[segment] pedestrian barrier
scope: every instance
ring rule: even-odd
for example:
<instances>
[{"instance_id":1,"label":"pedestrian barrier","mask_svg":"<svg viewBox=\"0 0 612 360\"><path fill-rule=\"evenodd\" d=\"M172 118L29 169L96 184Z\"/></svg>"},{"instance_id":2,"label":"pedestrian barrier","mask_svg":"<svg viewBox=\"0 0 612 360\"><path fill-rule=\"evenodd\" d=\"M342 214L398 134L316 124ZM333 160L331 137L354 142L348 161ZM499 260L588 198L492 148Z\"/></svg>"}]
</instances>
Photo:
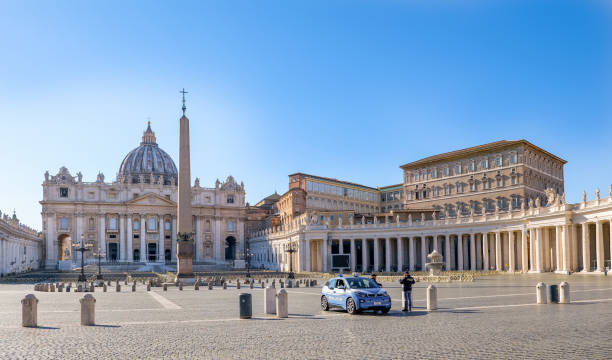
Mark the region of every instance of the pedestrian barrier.
<instances>
[{"instance_id":1,"label":"pedestrian barrier","mask_svg":"<svg viewBox=\"0 0 612 360\"><path fill-rule=\"evenodd\" d=\"M278 318L287 318L288 316L288 295L286 290L285 289L281 289L278 293L276 297L276 313Z\"/></svg>"},{"instance_id":2,"label":"pedestrian barrier","mask_svg":"<svg viewBox=\"0 0 612 360\"><path fill-rule=\"evenodd\" d=\"M559 303L564 304L569 304L570 302L570 288L568 283L566 282L561 282L559 286Z\"/></svg>"},{"instance_id":3,"label":"pedestrian barrier","mask_svg":"<svg viewBox=\"0 0 612 360\"><path fill-rule=\"evenodd\" d=\"M430 311L437 310L437 288L433 285L429 285L427 288L427 310Z\"/></svg>"},{"instance_id":4,"label":"pedestrian barrier","mask_svg":"<svg viewBox=\"0 0 612 360\"><path fill-rule=\"evenodd\" d=\"M80 300L81 306L81 325L86 326L95 326L95 303L96 301L92 294L87 294Z\"/></svg>"},{"instance_id":5,"label":"pedestrian barrier","mask_svg":"<svg viewBox=\"0 0 612 360\"><path fill-rule=\"evenodd\" d=\"M267 314L276 314L276 292L275 288L271 287L266 287L264 293L264 312Z\"/></svg>"},{"instance_id":6,"label":"pedestrian barrier","mask_svg":"<svg viewBox=\"0 0 612 360\"><path fill-rule=\"evenodd\" d=\"M22 306L22 327L37 327L37 309L38 299L32 294L28 294L21 300Z\"/></svg>"},{"instance_id":7,"label":"pedestrian barrier","mask_svg":"<svg viewBox=\"0 0 612 360\"><path fill-rule=\"evenodd\" d=\"M536 285L536 296L537 304L546 304L547 302L546 284L542 282L541 282Z\"/></svg>"}]
</instances>

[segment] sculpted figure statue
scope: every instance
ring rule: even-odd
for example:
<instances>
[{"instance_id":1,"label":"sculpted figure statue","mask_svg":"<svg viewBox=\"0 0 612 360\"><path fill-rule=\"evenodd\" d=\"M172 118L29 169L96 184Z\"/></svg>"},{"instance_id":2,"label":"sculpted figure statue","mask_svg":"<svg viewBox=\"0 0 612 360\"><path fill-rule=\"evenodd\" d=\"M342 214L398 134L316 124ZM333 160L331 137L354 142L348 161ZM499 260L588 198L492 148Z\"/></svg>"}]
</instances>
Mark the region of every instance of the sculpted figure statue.
<instances>
[{"instance_id":1,"label":"sculpted figure statue","mask_svg":"<svg viewBox=\"0 0 612 360\"><path fill-rule=\"evenodd\" d=\"M200 187L200 181L198 177L196 177L195 182L195 187L198 188Z\"/></svg>"},{"instance_id":2,"label":"sculpted figure statue","mask_svg":"<svg viewBox=\"0 0 612 360\"><path fill-rule=\"evenodd\" d=\"M349 219L350 225L354 225L354 216L349 216Z\"/></svg>"},{"instance_id":3,"label":"sculpted figure statue","mask_svg":"<svg viewBox=\"0 0 612 360\"><path fill-rule=\"evenodd\" d=\"M560 198L559 203L561 205L565 204L565 194L563 193Z\"/></svg>"},{"instance_id":4,"label":"sculpted figure statue","mask_svg":"<svg viewBox=\"0 0 612 360\"><path fill-rule=\"evenodd\" d=\"M596 197L596 200L599 200L600 198L600 190L601 189L597 188L595 193Z\"/></svg>"},{"instance_id":5,"label":"sculpted figure statue","mask_svg":"<svg viewBox=\"0 0 612 360\"><path fill-rule=\"evenodd\" d=\"M535 207L539 208L541 206L541 202L540 197L536 197L535 203Z\"/></svg>"},{"instance_id":6,"label":"sculpted figure statue","mask_svg":"<svg viewBox=\"0 0 612 360\"><path fill-rule=\"evenodd\" d=\"M400 219L399 215L400 214L396 215L396 224L399 224L400 223Z\"/></svg>"},{"instance_id":7,"label":"sculpted figure statue","mask_svg":"<svg viewBox=\"0 0 612 360\"><path fill-rule=\"evenodd\" d=\"M361 224L364 225L366 224L365 217L366 216L362 216Z\"/></svg>"},{"instance_id":8,"label":"sculpted figure statue","mask_svg":"<svg viewBox=\"0 0 612 360\"><path fill-rule=\"evenodd\" d=\"M408 217L408 223L411 224L412 224L412 214L409 214Z\"/></svg>"},{"instance_id":9,"label":"sculpted figure statue","mask_svg":"<svg viewBox=\"0 0 612 360\"><path fill-rule=\"evenodd\" d=\"M44 175L45 177L45 181L48 182L49 180L49 171L47 170ZM611 187L611 192L612 190L612 185Z\"/></svg>"},{"instance_id":10,"label":"sculpted figure statue","mask_svg":"<svg viewBox=\"0 0 612 360\"><path fill-rule=\"evenodd\" d=\"M79 171L77 174L78 182L80 183L82 182L82 178L83 176L81 172Z\"/></svg>"},{"instance_id":11,"label":"sculpted figure statue","mask_svg":"<svg viewBox=\"0 0 612 360\"><path fill-rule=\"evenodd\" d=\"M586 203L587 199L586 191L583 191L582 198L582 202L585 203Z\"/></svg>"}]
</instances>

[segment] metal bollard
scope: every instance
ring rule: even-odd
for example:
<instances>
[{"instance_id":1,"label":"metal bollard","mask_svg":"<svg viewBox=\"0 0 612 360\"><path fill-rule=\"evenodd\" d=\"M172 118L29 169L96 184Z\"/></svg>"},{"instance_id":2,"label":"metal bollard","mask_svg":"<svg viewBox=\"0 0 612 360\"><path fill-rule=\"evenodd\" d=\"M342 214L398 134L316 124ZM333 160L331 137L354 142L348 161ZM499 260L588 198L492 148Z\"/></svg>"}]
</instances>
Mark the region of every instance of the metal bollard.
<instances>
[{"instance_id":1,"label":"metal bollard","mask_svg":"<svg viewBox=\"0 0 612 360\"><path fill-rule=\"evenodd\" d=\"M81 306L81 325L88 326L95 326L95 303L96 301L92 294L87 294L80 300Z\"/></svg>"},{"instance_id":2,"label":"metal bollard","mask_svg":"<svg viewBox=\"0 0 612 360\"><path fill-rule=\"evenodd\" d=\"M564 304L569 304L570 302L570 288L568 283L566 282L561 282L559 286L559 303Z\"/></svg>"},{"instance_id":3,"label":"metal bollard","mask_svg":"<svg viewBox=\"0 0 612 360\"><path fill-rule=\"evenodd\" d=\"M435 286L433 285L429 285L427 289L427 310L430 311L437 310L437 290Z\"/></svg>"},{"instance_id":4,"label":"metal bollard","mask_svg":"<svg viewBox=\"0 0 612 360\"><path fill-rule=\"evenodd\" d=\"M236 287L238 289L240 289L241 284L240 286L240 280L237 280Z\"/></svg>"},{"instance_id":5,"label":"metal bollard","mask_svg":"<svg viewBox=\"0 0 612 360\"><path fill-rule=\"evenodd\" d=\"M254 287L254 283L252 280L249 285L250 289L253 289Z\"/></svg>"},{"instance_id":6,"label":"metal bollard","mask_svg":"<svg viewBox=\"0 0 612 360\"><path fill-rule=\"evenodd\" d=\"M275 288L271 287L266 287L264 293L264 313L267 314L276 314L276 292Z\"/></svg>"},{"instance_id":7,"label":"metal bollard","mask_svg":"<svg viewBox=\"0 0 612 360\"><path fill-rule=\"evenodd\" d=\"M64 286L64 284L59 284L61 285L57 287L57 291L59 292L63 292Z\"/></svg>"},{"instance_id":8,"label":"metal bollard","mask_svg":"<svg viewBox=\"0 0 612 360\"><path fill-rule=\"evenodd\" d=\"M116 287L116 292L121 292L121 284L120 286L119 282L117 282Z\"/></svg>"},{"instance_id":9,"label":"metal bollard","mask_svg":"<svg viewBox=\"0 0 612 360\"><path fill-rule=\"evenodd\" d=\"M288 316L288 295L286 290L285 289L281 289L277 295L276 298L276 313L278 318L287 318Z\"/></svg>"},{"instance_id":10,"label":"metal bollard","mask_svg":"<svg viewBox=\"0 0 612 360\"><path fill-rule=\"evenodd\" d=\"M227 288L227 284L225 281L223 284L223 290L226 290Z\"/></svg>"},{"instance_id":11,"label":"metal bollard","mask_svg":"<svg viewBox=\"0 0 612 360\"><path fill-rule=\"evenodd\" d=\"M131 291L134 292L136 291L136 284L132 284Z\"/></svg>"},{"instance_id":12,"label":"metal bollard","mask_svg":"<svg viewBox=\"0 0 612 360\"><path fill-rule=\"evenodd\" d=\"M95 287L93 283L91 283L89 288L89 292L95 292Z\"/></svg>"},{"instance_id":13,"label":"metal bollard","mask_svg":"<svg viewBox=\"0 0 612 360\"><path fill-rule=\"evenodd\" d=\"M239 303L240 319L250 319L252 316L252 301L251 294L247 293L242 293L240 294L239 295Z\"/></svg>"},{"instance_id":14,"label":"metal bollard","mask_svg":"<svg viewBox=\"0 0 612 360\"><path fill-rule=\"evenodd\" d=\"M28 294L21 300L22 306L22 327L37 327L37 309L38 299L32 294Z\"/></svg>"},{"instance_id":15,"label":"metal bollard","mask_svg":"<svg viewBox=\"0 0 612 360\"><path fill-rule=\"evenodd\" d=\"M163 286L163 291L167 291L167 284L164 283Z\"/></svg>"},{"instance_id":16,"label":"metal bollard","mask_svg":"<svg viewBox=\"0 0 612 360\"><path fill-rule=\"evenodd\" d=\"M265 284L263 281L261 284L261 288L264 289L265 289Z\"/></svg>"},{"instance_id":17,"label":"metal bollard","mask_svg":"<svg viewBox=\"0 0 612 360\"><path fill-rule=\"evenodd\" d=\"M546 304L547 302L546 285L542 282L541 282L536 285L536 290L537 304Z\"/></svg>"}]
</instances>

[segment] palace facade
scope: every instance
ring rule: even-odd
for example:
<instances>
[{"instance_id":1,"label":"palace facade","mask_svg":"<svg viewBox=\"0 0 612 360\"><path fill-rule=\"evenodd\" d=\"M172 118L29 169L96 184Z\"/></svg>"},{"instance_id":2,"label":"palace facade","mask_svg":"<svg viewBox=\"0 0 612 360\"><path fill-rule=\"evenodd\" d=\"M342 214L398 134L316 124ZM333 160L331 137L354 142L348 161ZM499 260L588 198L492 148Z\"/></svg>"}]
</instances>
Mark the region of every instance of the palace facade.
<instances>
[{"instance_id":1,"label":"palace facade","mask_svg":"<svg viewBox=\"0 0 612 360\"><path fill-rule=\"evenodd\" d=\"M37 231L21 223L14 212L11 218L8 215L0 213L0 277L13 273L18 273L39 268L43 255L42 237Z\"/></svg>"},{"instance_id":2,"label":"palace facade","mask_svg":"<svg viewBox=\"0 0 612 360\"><path fill-rule=\"evenodd\" d=\"M278 198L277 225L249 233L249 243L255 265L288 271L292 265L294 271L377 271L424 270L427 255L435 249L443 255L446 270L489 270L535 272L553 271L561 273L577 272L602 272L612 262L610 227L612 216L612 186L608 198L600 198L599 189L593 200L587 201L585 192L581 203L568 205L565 201L563 175L564 160L524 140L492 143L430 157L401 166L404 177L403 184L374 188L334 179L298 173L290 176L289 191ZM365 194L356 196L350 191L364 190ZM297 249L290 260L288 249Z\"/></svg>"},{"instance_id":3,"label":"palace facade","mask_svg":"<svg viewBox=\"0 0 612 360\"><path fill-rule=\"evenodd\" d=\"M48 269L70 269L80 263L80 253L74 251L75 241L89 243L93 250L103 253L102 263L109 264L159 265L176 263L177 217L177 169L171 157L159 147L149 122L139 146L127 154L120 165L116 180L107 183L103 174L98 174L95 182L85 182L80 171L74 176L63 166L54 177L47 170L43 184L42 219L46 256L44 265ZM239 265L244 253L245 230L253 228L249 223L261 221L261 216L256 208L251 210L245 204L245 191L243 183L238 183L230 176L224 181L216 181L214 187L202 187L197 177L192 189L194 248L194 266L203 265L222 267ZM96 261L91 254L86 256L88 264Z\"/></svg>"}]
</instances>

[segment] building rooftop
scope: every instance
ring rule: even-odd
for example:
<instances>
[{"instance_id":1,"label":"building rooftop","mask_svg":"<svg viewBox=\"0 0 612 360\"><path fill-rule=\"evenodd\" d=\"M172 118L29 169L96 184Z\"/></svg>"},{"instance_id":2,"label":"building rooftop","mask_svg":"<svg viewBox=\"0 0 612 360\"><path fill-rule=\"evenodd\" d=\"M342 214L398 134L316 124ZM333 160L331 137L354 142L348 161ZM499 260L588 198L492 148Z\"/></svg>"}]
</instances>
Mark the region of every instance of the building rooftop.
<instances>
[{"instance_id":1,"label":"building rooftop","mask_svg":"<svg viewBox=\"0 0 612 360\"><path fill-rule=\"evenodd\" d=\"M400 168L405 169L413 168L436 162L461 158L483 152L484 151L492 151L520 144L526 145L547 155L565 164L567 161L523 139L519 140L504 140L498 141L476 146L453 151L431 156L409 163L400 166Z\"/></svg>"},{"instance_id":2,"label":"building rooftop","mask_svg":"<svg viewBox=\"0 0 612 360\"><path fill-rule=\"evenodd\" d=\"M290 174L289 176L299 175L316 179L327 181L340 183L357 187L359 187L371 190L378 191L378 189L376 188L371 187L359 184L341 180L334 178L323 177L304 173L298 172L299 173Z\"/></svg>"}]
</instances>

